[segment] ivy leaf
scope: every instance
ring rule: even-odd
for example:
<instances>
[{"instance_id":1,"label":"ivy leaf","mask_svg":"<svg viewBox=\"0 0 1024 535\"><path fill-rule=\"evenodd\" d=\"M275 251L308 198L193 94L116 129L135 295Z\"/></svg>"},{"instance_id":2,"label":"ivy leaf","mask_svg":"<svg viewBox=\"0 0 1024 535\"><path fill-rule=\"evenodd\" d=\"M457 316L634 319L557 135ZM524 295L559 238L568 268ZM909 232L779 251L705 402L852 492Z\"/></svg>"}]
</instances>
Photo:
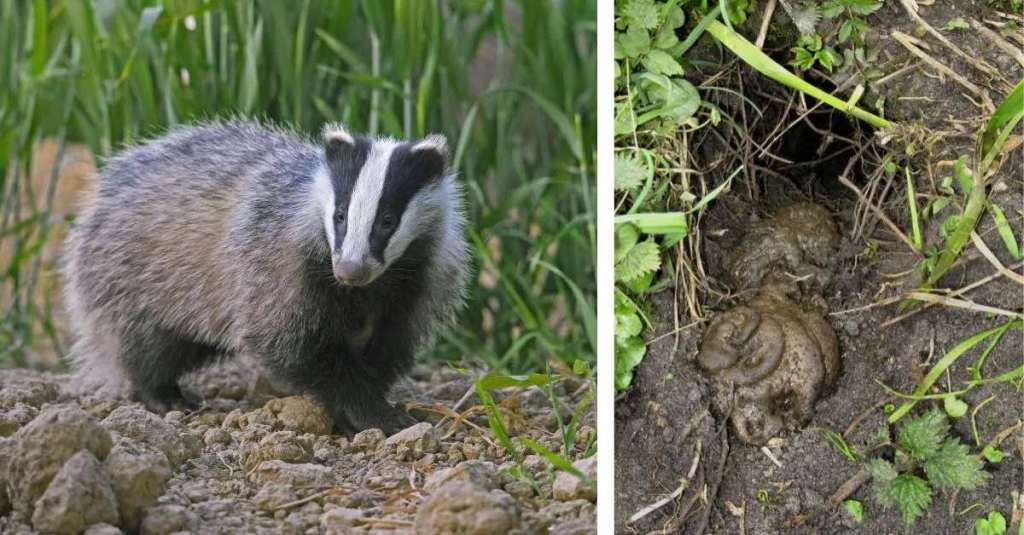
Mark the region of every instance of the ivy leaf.
<instances>
[{"instance_id":1,"label":"ivy leaf","mask_svg":"<svg viewBox=\"0 0 1024 535\"><path fill-rule=\"evenodd\" d=\"M686 22L685 14L682 8L678 6L674 6L666 12L663 26L667 28L674 29L681 27Z\"/></svg>"},{"instance_id":2,"label":"ivy leaf","mask_svg":"<svg viewBox=\"0 0 1024 535\"><path fill-rule=\"evenodd\" d=\"M970 453L968 447L960 443L958 439L950 439L945 441L939 449L925 460L924 469L930 482L940 488L947 489L974 489L988 478L988 474L982 470L982 461Z\"/></svg>"},{"instance_id":3,"label":"ivy leaf","mask_svg":"<svg viewBox=\"0 0 1024 535\"><path fill-rule=\"evenodd\" d=\"M637 122L643 124L656 118L663 117L678 124L691 117L697 110L700 104L700 97L695 87L688 81L678 78L671 79L666 76L652 73L643 73L636 76L641 89L646 92L653 105L651 110L645 112L638 117Z\"/></svg>"},{"instance_id":4,"label":"ivy leaf","mask_svg":"<svg viewBox=\"0 0 1024 535\"><path fill-rule=\"evenodd\" d=\"M914 522L930 504L932 499L932 491L925 480L913 475L905 474L899 476L887 485L887 494L892 503L897 507L906 526L913 524Z\"/></svg>"},{"instance_id":5,"label":"ivy leaf","mask_svg":"<svg viewBox=\"0 0 1024 535\"><path fill-rule=\"evenodd\" d=\"M631 29L636 28L650 30L657 28L659 24L659 15L657 7L654 4L653 0L631 0L624 7L621 14Z\"/></svg>"},{"instance_id":6,"label":"ivy leaf","mask_svg":"<svg viewBox=\"0 0 1024 535\"><path fill-rule=\"evenodd\" d=\"M991 511L986 518L980 518L976 519L976 535L1002 535L1006 533L1007 526L1005 517L999 511Z\"/></svg>"},{"instance_id":7,"label":"ivy leaf","mask_svg":"<svg viewBox=\"0 0 1024 535\"><path fill-rule=\"evenodd\" d=\"M615 263L620 262L636 244L639 240L639 231L635 225L628 223L616 224L615 247Z\"/></svg>"},{"instance_id":8,"label":"ivy leaf","mask_svg":"<svg viewBox=\"0 0 1024 535\"><path fill-rule=\"evenodd\" d=\"M616 279L622 281L630 281L638 278L650 272L656 271L660 266L660 251L657 244L653 240L649 239L633 246L621 259L615 266Z\"/></svg>"},{"instance_id":9,"label":"ivy leaf","mask_svg":"<svg viewBox=\"0 0 1024 535\"><path fill-rule=\"evenodd\" d=\"M615 130L615 135L625 135L632 134L636 129L638 125L636 119L636 115L630 102L626 101L616 103Z\"/></svg>"},{"instance_id":10,"label":"ivy leaf","mask_svg":"<svg viewBox=\"0 0 1024 535\"><path fill-rule=\"evenodd\" d=\"M850 20L845 20L841 25L838 34L838 39L839 43L845 43L849 39L851 35L853 30L853 26Z\"/></svg>"},{"instance_id":11,"label":"ivy leaf","mask_svg":"<svg viewBox=\"0 0 1024 535\"><path fill-rule=\"evenodd\" d=\"M615 155L614 163L615 189L618 191L627 191L639 187L645 182L649 175L649 171L646 165L637 158L619 153Z\"/></svg>"},{"instance_id":12,"label":"ivy leaf","mask_svg":"<svg viewBox=\"0 0 1024 535\"><path fill-rule=\"evenodd\" d=\"M664 51L655 49L650 51L644 60L644 64L648 71L657 74L663 74L668 76L681 75L683 72L681 65L672 57Z\"/></svg>"},{"instance_id":13,"label":"ivy leaf","mask_svg":"<svg viewBox=\"0 0 1024 535\"><path fill-rule=\"evenodd\" d=\"M941 443L949 428L948 418L938 409L932 409L924 414L912 419L902 426L897 435L897 442L900 447L917 459L924 459L936 453L939 449Z\"/></svg>"},{"instance_id":14,"label":"ivy leaf","mask_svg":"<svg viewBox=\"0 0 1024 535\"><path fill-rule=\"evenodd\" d=\"M656 35L654 42L654 48L665 50L670 49L676 45L679 41L678 37L676 35L674 30L667 25L664 25Z\"/></svg>"}]
</instances>

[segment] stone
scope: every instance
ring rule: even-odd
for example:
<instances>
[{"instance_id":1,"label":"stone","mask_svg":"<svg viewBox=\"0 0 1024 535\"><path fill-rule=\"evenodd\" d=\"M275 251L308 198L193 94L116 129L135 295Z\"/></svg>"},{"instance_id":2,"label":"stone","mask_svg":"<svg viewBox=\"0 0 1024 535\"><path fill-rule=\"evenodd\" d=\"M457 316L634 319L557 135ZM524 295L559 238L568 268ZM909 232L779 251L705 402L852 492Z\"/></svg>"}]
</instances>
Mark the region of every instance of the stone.
<instances>
[{"instance_id":1,"label":"stone","mask_svg":"<svg viewBox=\"0 0 1024 535\"><path fill-rule=\"evenodd\" d=\"M425 422L420 422L393 435L385 440L385 445L395 449L398 460L403 461L420 459L424 454L437 452L439 448L439 440L432 424Z\"/></svg>"},{"instance_id":2,"label":"stone","mask_svg":"<svg viewBox=\"0 0 1024 535\"><path fill-rule=\"evenodd\" d=\"M38 415L38 409L32 406L19 402L9 410L0 412L0 437L7 437L12 435L20 428L28 423Z\"/></svg>"},{"instance_id":3,"label":"stone","mask_svg":"<svg viewBox=\"0 0 1024 535\"><path fill-rule=\"evenodd\" d=\"M369 452L373 451L385 440L385 436L382 430L374 428L370 428L359 432L353 436L350 448L354 451Z\"/></svg>"},{"instance_id":4,"label":"stone","mask_svg":"<svg viewBox=\"0 0 1024 535\"><path fill-rule=\"evenodd\" d=\"M503 491L483 489L472 483L461 481L451 481L438 489L421 505L415 520L415 533L427 535L457 533L463 535L523 534L529 531L523 524L522 515L514 499Z\"/></svg>"},{"instance_id":5,"label":"stone","mask_svg":"<svg viewBox=\"0 0 1024 535\"><path fill-rule=\"evenodd\" d=\"M250 476L256 484L262 486L270 483L287 484L297 486L329 486L335 484L336 478L330 468L315 464L293 464L278 460L271 460L260 463L255 469Z\"/></svg>"},{"instance_id":6,"label":"stone","mask_svg":"<svg viewBox=\"0 0 1024 535\"><path fill-rule=\"evenodd\" d=\"M201 445L198 439L190 433L141 408L133 406L121 406L109 414L102 422L103 426L120 435L153 447L163 452L174 468L178 467L185 461L198 455L201 450Z\"/></svg>"},{"instance_id":7,"label":"stone","mask_svg":"<svg viewBox=\"0 0 1024 535\"><path fill-rule=\"evenodd\" d=\"M583 499L596 502L596 488L577 476L560 470L556 476L552 489L552 494L556 500L565 501ZM596 459L590 458L577 461L572 465L588 477L596 480Z\"/></svg>"},{"instance_id":8,"label":"stone","mask_svg":"<svg viewBox=\"0 0 1024 535\"><path fill-rule=\"evenodd\" d=\"M14 408L17 404L22 403L38 409L47 403L55 401L60 396L60 387L56 384L38 380L22 380L5 384L0 389L0 410Z\"/></svg>"},{"instance_id":9,"label":"stone","mask_svg":"<svg viewBox=\"0 0 1024 535\"><path fill-rule=\"evenodd\" d=\"M300 433L310 433L320 435L330 434L333 428L333 420L322 405L304 396L290 396L271 400L264 405L263 409L272 414L278 425L284 429Z\"/></svg>"},{"instance_id":10,"label":"stone","mask_svg":"<svg viewBox=\"0 0 1024 535\"><path fill-rule=\"evenodd\" d=\"M262 487L255 495L252 500L255 506L259 509L264 511L271 512L279 508L283 505L293 502L299 499L299 498L293 486L286 484L269 484Z\"/></svg>"},{"instance_id":11,"label":"stone","mask_svg":"<svg viewBox=\"0 0 1024 535\"><path fill-rule=\"evenodd\" d=\"M243 443L240 454L242 465L247 472L266 460L279 460L291 463L305 463L312 459L312 447L308 440L301 439L292 431L278 431L265 436L256 443L250 442Z\"/></svg>"},{"instance_id":12,"label":"stone","mask_svg":"<svg viewBox=\"0 0 1024 535\"><path fill-rule=\"evenodd\" d=\"M206 446L210 447L225 446L230 444L231 440L231 435L225 430L218 427L207 429L203 436L203 441Z\"/></svg>"},{"instance_id":13,"label":"stone","mask_svg":"<svg viewBox=\"0 0 1024 535\"><path fill-rule=\"evenodd\" d=\"M469 460L460 463L454 467L439 470L427 476L424 486L424 490L429 493L435 492L444 485L454 481L469 482L485 490L495 489L500 485L496 467L492 462Z\"/></svg>"},{"instance_id":14,"label":"stone","mask_svg":"<svg viewBox=\"0 0 1024 535\"><path fill-rule=\"evenodd\" d=\"M348 533L359 524L364 515L363 511L359 509L341 507L337 507L324 512L320 517L320 528L327 534L341 534Z\"/></svg>"},{"instance_id":15,"label":"stone","mask_svg":"<svg viewBox=\"0 0 1024 535\"><path fill-rule=\"evenodd\" d=\"M82 535L121 535L123 534L122 530L115 526L105 523L98 523L90 526L84 531Z\"/></svg>"},{"instance_id":16,"label":"stone","mask_svg":"<svg viewBox=\"0 0 1024 535\"><path fill-rule=\"evenodd\" d=\"M140 531L142 535L167 535L172 533L192 530L196 520L195 515L182 506L169 504L152 507L146 510Z\"/></svg>"},{"instance_id":17,"label":"stone","mask_svg":"<svg viewBox=\"0 0 1024 535\"><path fill-rule=\"evenodd\" d=\"M121 438L111 451L105 463L106 471L110 476L114 492L117 498L123 527L133 531L138 528L146 509L155 503L157 498L163 494L166 484L172 474L171 464L163 452L141 443L135 443Z\"/></svg>"},{"instance_id":18,"label":"stone","mask_svg":"<svg viewBox=\"0 0 1024 535\"><path fill-rule=\"evenodd\" d=\"M36 500L42 495L53 478L69 459L80 450L87 450L100 460L105 459L113 445L110 434L90 415L74 404L48 405L32 422L21 428L14 436L10 458L17 461L9 464L7 472L9 497L13 508L30 517Z\"/></svg>"},{"instance_id":19,"label":"stone","mask_svg":"<svg viewBox=\"0 0 1024 535\"><path fill-rule=\"evenodd\" d=\"M49 484L45 492L35 503L32 518L33 527L42 532L74 535L82 531L90 524L101 523L117 524L119 520L117 505L109 480L100 463L90 451L83 449L74 454L63 466Z\"/></svg>"}]
</instances>

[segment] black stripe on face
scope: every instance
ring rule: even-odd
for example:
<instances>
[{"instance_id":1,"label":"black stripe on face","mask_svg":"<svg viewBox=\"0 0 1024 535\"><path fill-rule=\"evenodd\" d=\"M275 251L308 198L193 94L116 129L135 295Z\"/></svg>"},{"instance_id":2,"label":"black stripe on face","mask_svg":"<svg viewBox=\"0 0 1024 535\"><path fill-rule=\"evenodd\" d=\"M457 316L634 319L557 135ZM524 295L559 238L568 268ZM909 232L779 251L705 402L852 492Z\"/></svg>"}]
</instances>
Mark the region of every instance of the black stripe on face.
<instances>
[{"instance_id":1,"label":"black stripe on face","mask_svg":"<svg viewBox=\"0 0 1024 535\"><path fill-rule=\"evenodd\" d=\"M439 180L446 165L446 158L437 151L429 149L411 150L415 143L404 143L393 150L387 169L381 196L370 236L370 250L377 260L384 264L384 254L391 237L401 224L402 217L410 201L422 188Z\"/></svg>"},{"instance_id":2,"label":"black stripe on face","mask_svg":"<svg viewBox=\"0 0 1024 535\"><path fill-rule=\"evenodd\" d=\"M332 140L326 144L325 153L335 196L334 229L335 237L335 248L340 248L344 240L347 229L347 214L353 189L360 172L366 161L373 143L368 139L363 137L355 137L353 145L340 140Z\"/></svg>"}]
</instances>

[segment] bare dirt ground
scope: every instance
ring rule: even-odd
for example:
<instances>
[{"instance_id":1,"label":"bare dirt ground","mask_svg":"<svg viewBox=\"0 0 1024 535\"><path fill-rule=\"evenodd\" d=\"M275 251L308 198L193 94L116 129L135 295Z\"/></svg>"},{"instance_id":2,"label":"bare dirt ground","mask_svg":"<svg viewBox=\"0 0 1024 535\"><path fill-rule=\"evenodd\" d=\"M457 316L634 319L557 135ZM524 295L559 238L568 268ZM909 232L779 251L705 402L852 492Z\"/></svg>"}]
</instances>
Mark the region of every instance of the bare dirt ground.
<instances>
[{"instance_id":1,"label":"bare dirt ground","mask_svg":"<svg viewBox=\"0 0 1024 535\"><path fill-rule=\"evenodd\" d=\"M846 460L817 428L836 430L854 447L870 446L878 433L890 433L882 405L901 402L879 384L909 393L940 356L962 340L1002 322L998 317L936 305L890 325L882 325L899 314L896 305L871 305L919 285L913 270L919 259L845 188L834 180L851 156L844 156L834 168L816 166L813 176L794 176L791 184L763 177L759 196L734 186L731 194L718 200L701 225L710 282L724 289L722 260L752 222L768 217L779 207L795 201L812 200L830 209L844 237L833 268L835 276L823 295L829 306L829 320L839 337L842 371L834 390L818 401L814 418L804 429L769 444L767 452L734 439L723 418L711 409L708 381L694 363L706 323L688 326L672 289L655 296L649 308L655 321L647 357L637 370L633 385L616 403L616 526L621 533L719 533L737 534L818 533L826 534L973 533L975 519L997 509L1011 522L1020 522L1024 447L1021 393L1005 382L972 389L962 398L973 409L992 397L976 414L977 433L983 443L1007 431L1001 447L1008 454L999 464L987 463L988 483L972 492L936 493L932 505L908 532L895 510L884 511L871 499L868 485L857 485L848 497L865 503L865 520L857 524L830 500L860 469L861 463ZM891 77L864 96L866 103L885 96L887 117L926 134L907 158L907 139L881 147L913 165L918 196L933 195L959 155L972 154L977 135L990 113L980 98L948 75L940 75L892 37L895 30L927 42L929 55L981 89L996 105L1024 73L1022 65L979 30L944 34L971 58L985 59L995 70L987 74L924 33L898 2L889 2L872 17L871 46L880 52L878 62ZM989 200L1003 207L1019 239L1024 193L1024 151L1018 146L1003 158L989 191ZM921 6L920 16L938 29L957 16L999 29L988 22L1008 23L984 2L939 2ZM1020 284L997 277L965 295L972 301L1020 313L1024 302ZM1024 338L1020 330L1010 330L985 363L986 376L1009 371L1023 364ZM996 268L970 246L965 256L938 285L956 289L991 275ZM882 183L877 190L890 192L872 199L903 229L909 228L904 187ZM944 391L967 380L980 348L959 359L939 382ZM1004 266L1014 266L987 214L976 231ZM954 433L977 452L970 412L953 422ZM628 518L676 491L675 500L631 524ZM709 316L733 305L729 297L704 296ZM924 229L926 243L938 243L939 220ZM942 402L925 401L913 414ZM807 139L794 139L794 146L807 145Z\"/></svg>"},{"instance_id":2,"label":"bare dirt ground","mask_svg":"<svg viewBox=\"0 0 1024 535\"><path fill-rule=\"evenodd\" d=\"M422 422L387 438L376 428L348 437L332 434L330 418L320 406L300 396L275 397L244 362L226 362L196 374L185 387L206 400L205 407L194 413L152 414L137 403L71 396L62 390L67 376L20 370L0 371L0 533L87 533L91 535L122 533L448 533L533 533L582 534L595 532L595 490L576 477L557 471L541 456L527 456L518 464L494 440L474 394L470 377L448 368L418 368L394 395ZM546 393L537 389L504 389L495 396L513 436L529 436L555 452L561 447L557 421ZM560 403L573 408L588 386L563 380L553 389ZM582 446L594 433L592 412L577 436ZM574 459L581 470L596 478L595 465L591 460ZM527 477L513 475L518 467Z\"/></svg>"}]
</instances>

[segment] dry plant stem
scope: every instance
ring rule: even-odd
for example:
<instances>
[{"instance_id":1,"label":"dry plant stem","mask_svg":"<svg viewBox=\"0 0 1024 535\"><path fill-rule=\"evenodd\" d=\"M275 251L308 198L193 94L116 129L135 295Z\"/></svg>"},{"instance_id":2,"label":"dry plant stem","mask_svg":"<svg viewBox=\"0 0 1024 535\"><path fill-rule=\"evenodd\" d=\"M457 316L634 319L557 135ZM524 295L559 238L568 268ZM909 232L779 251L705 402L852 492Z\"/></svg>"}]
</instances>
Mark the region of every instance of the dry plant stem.
<instances>
[{"instance_id":1,"label":"dry plant stem","mask_svg":"<svg viewBox=\"0 0 1024 535\"><path fill-rule=\"evenodd\" d=\"M870 478L866 470L862 468L845 482L830 496L826 502L826 512L833 510L837 507Z\"/></svg>"},{"instance_id":2,"label":"dry plant stem","mask_svg":"<svg viewBox=\"0 0 1024 535\"><path fill-rule=\"evenodd\" d=\"M867 409L862 412L856 417L855 417L844 431L842 435L845 439L869 414L882 407L893 399L891 396L887 396Z\"/></svg>"},{"instance_id":3,"label":"dry plant stem","mask_svg":"<svg viewBox=\"0 0 1024 535\"><path fill-rule=\"evenodd\" d=\"M755 46L760 49L762 49L766 38L767 33L773 14L775 8L776 0L769 0L765 8L761 27L755 42Z\"/></svg>"},{"instance_id":4,"label":"dry plant stem","mask_svg":"<svg viewBox=\"0 0 1024 535\"><path fill-rule=\"evenodd\" d=\"M983 102L987 112L992 113L996 108L987 93L942 63L932 57L914 44L914 39L908 35L898 31L893 31L892 36L910 52L941 73L951 78L977 97Z\"/></svg>"},{"instance_id":5,"label":"dry plant stem","mask_svg":"<svg viewBox=\"0 0 1024 535\"><path fill-rule=\"evenodd\" d=\"M272 512L283 509L287 509L313 501L337 491L337 489L331 488L313 494L309 496L294 501L279 505L279 506L272 508Z\"/></svg>"},{"instance_id":6,"label":"dry plant stem","mask_svg":"<svg viewBox=\"0 0 1024 535\"><path fill-rule=\"evenodd\" d=\"M973 302L925 292L909 292L906 297L910 299L933 303L955 308L959 308L981 313L998 315L1016 318L1024 318L1024 316L1020 313L985 305L978 304Z\"/></svg>"},{"instance_id":7,"label":"dry plant stem","mask_svg":"<svg viewBox=\"0 0 1024 535\"><path fill-rule=\"evenodd\" d=\"M728 424L724 424L721 433L722 438L721 445L721 449L718 466L716 468L712 485L707 495L707 503L710 504L705 508L701 517L701 521L694 533L703 534L707 526L709 519L711 510L714 508L709 505L715 501L720 484L724 476L725 465L729 455L728 430Z\"/></svg>"},{"instance_id":8,"label":"dry plant stem","mask_svg":"<svg viewBox=\"0 0 1024 535\"><path fill-rule=\"evenodd\" d=\"M653 503L642 508L628 519L627 524L632 524L646 517L651 513L660 509L666 505L673 502L681 496L687 489L695 473L699 463L701 452L701 443L699 439L696 445L694 457L690 468L686 476L680 480L680 485L669 495Z\"/></svg>"},{"instance_id":9,"label":"dry plant stem","mask_svg":"<svg viewBox=\"0 0 1024 535\"><path fill-rule=\"evenodd\" d=\"M994 448L999 446L1002 442L1004 440L1015 432L1020 431L1024 426L1024 420L1019 420L1017 423L1001 431L990 441L986 445ZM981 456L980 451L977 456Z\"/></svg>"},{"instance_id":10,"label":"dry plant stem","mask_svg":"<svg viewBox=\"0 0 1024 535\"><path fill-rule=\"evenodd\" d=\"M901 4L913 20L954 53L964 59L967 64L972 66L990 76L999 76L998 71L983 59L978 57L972 57L964 52L933 27L918 14L916 9L911 0L901 0Z\"/></svg>"},{"instance_id":11,"label":"dry plant stem","mask_svg":"<svg viewBox=\"0 0 1024 535\"><path fill-rule=\"evenodd\" d=\"M1024 54L1019 47L1015 46L1004 39L997 33L986 26L974 18L970 19L971 26L984 36L998 48L1016 60L1020 65L1024 66Z\"/></svg>"},{"instance_id":12,"label":"dry plant stem","mask_svg":"<svg viewBox=\"0 0 1024 535\"><path fill-rule=\"evenodd\" d=\"M997 258L987 246L983 239L974 231L971 231L971 238L972 242L975 246L997 271L1009 279L1024 287L1024 277L1017 273L1006 268Z\"/></svg>"},{"instance_id":13,"label":"dry plant stem","mask_svg":"<svg viewBox=\"0 0 1024 535\"><path fill-rule=\"evenodd\" d=\"M915 255L920 256L910 239L888 217L881 209L877 207L868 200L857 186L852 183L847 177L855 162L859 160L860 156L864 149L863 147L854 158L849 163L839 179L842 184L853 191L858 197L860 201L870 208L880 220L888 226L908 247Z\"/></svg>"},{"instance_id":14,"label":"dry plant stem","mask_svg":"<svg viewBox=\"0 0 1024 535\"><path fill-rule=\"evenodd\" d=\"M954 297L963 294L1003 276L1002 272L996 272L979 280L958 289L947 294L948 297ZM896 323L925 310L935 305L935 303L925 303L924 306L913 309L901 315L885 321L879 327L886 327ZM1018 262L1008 269L1015 270L1024 267L1024 262ZM896 302L902 300L902 297L890 300L890 302Z\"/></svg>"}]
</instances>

